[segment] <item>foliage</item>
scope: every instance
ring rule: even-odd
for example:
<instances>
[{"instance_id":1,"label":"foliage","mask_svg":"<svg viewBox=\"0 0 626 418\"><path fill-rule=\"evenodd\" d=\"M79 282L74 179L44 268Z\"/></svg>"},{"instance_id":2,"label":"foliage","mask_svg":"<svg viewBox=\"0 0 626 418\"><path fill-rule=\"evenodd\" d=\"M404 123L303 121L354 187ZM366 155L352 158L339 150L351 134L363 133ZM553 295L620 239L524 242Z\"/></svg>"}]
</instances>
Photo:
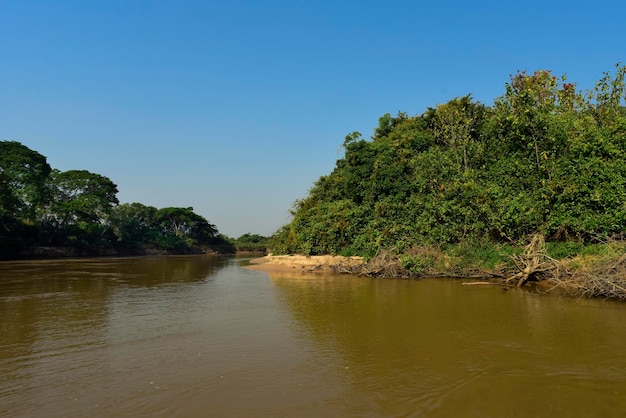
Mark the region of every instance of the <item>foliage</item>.
<instances>
[{"instance_id":1,"label":"foliage","mask_svg":"<svg viewBox=\"0 0 626 418\"><path fill-rule=\"evenodd\" d=\"M214 225L210 224L205 218L195 213L192 207L183 208L181 207L168 207L160 209L156 212L154 220L162 232L163 242L165 247L172 247L176 248L185 246L190 247L194 245L203 245L210 244L213 239L217 237L218 232Z\"/></svg>"},{"instance_id":2,"label":"foliage","mask_svg":"<svg viewBox=\"0 0 626 418\"><path fill-rule=\"evenodd\" d=\"M485 269L490 271L512 267L511 257L521 250L507 243L493 243L485 241L486 242L463 242L455 244L449 244L442 249L456 263L461 266L474 266Z\"/></svg>"},{"instance_id":3,"label":"foliage","mask_svg":"<svg viewBox=\"0 0 626 418\"><path fill-rule=\"evenodd\" d=\"M257 234L245 233L236 239L235 242L239 244L264 244L268 242L268 237L262 236Z\"/></svg>"},{"instance_id":4,"label":"foliage","mask_svg":"<svg viewBox=\"0 0 626 418\"><path fill-rule=\"evenodd\" d=\"M269 246L270 238L268 237L257 234L246 233L231 241L239 251L246 252L265 252Z\"/></svg>"},{"instance_id":5,"label":"foliage","mask_svg":"<svg viewBox=\"0 0 626 418\"><path fill-rule=\"evenodd\" d=\"M333 171L316 182L306 197L296 202L292 211L293 220L272 236L272 250L277 253L372 255L385 248L401 254L414 247L434 245L467 247L467 242L487 253L479 255L494 266L503 259L494 248L505 243L515 245L536 232L544 233L549 241L592 243L623 234L626 224L626 110L624 106L626 67L617 64L615 74L606 73L593 89L582 93L564 77L555 77L548 71L518 72L506 83L504 94L487 107L467 95L427 109L423 114L411 117L404 113L382 115L371 139L365 140L358 131L347 135L343 144L344 156L338 160ZM409 270L419 270L421 261L408 256L401 260Z\"/></svg>"},{"instance_id":6,"label":"foliage","mask_svg":"<svg viewBox=\"0 0 626 418\"><path fill-rule=\"evenodd\" d=\"M101 222L106 218L113 206L119 202L116 196L118 191L117 187L109 178L84 170L73 170L62 172L53 169L51 179L52 192L51 206L51 214L60 225L75 224L79 222Z\"/></svg>"},{"instance_id":7,"label":"foliage","mask_svg":"<svg viewBox=\"0 0 626 418\"><path fill-rule=\"evenodd\" d=\"M156 220L157 208L139 203L122 204L114 207L109 217L109 221L115 235L120 245L130 248L138 248L147 243L155 243L160 233Z\"/></svg>"},{"instance_id":8,"label":"foliage","mask_svg":"<svg viewBox=\"0 0 626 418\"><path fill-rule=\"evenodd\" d=\"M51 170L46 158L42 155L15 141L0 141L0 214L27 221L32 223L40 206L46 199L46 182Z\"/></svg>"},{"instance_id":9,"label":"foliage","mask_svg":"<svg viewBox=\"0 0 626 418\"><path fill-rule=\"evenodd\" d=\"M15 141L0 141L0 257L14 257L19 255L20 251L36 245L53 246L71 246L93 254L104 248L139 251L148 248L155 248L187 253L195 247L217 246L222 251L230 252L234 247L203 217L193 212L193 208L180 208L174 207L159 209L139 203L119 204L117 197L117 185L107 177L84 170L71 170L63 172L51 169L44 156Z\"/></svg>"}]
</instances>

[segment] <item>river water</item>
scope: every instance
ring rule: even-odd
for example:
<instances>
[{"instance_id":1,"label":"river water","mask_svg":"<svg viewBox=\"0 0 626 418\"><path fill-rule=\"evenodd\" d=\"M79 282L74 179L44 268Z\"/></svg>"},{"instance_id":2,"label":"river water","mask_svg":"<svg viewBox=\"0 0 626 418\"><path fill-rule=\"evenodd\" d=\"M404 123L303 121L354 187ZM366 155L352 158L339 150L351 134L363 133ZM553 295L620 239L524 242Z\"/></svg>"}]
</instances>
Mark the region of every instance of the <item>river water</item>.
<instances>
[{"instance_id":1,"label":"river water","mask_svg":"<svg viewBox=\"0 0 626 418\"><path fill-rule=\"evenodd\" d=\"M492 286L463 286L457 280L372 280L361 277L258 272L242 268L246 259L208 256L0 262L0 416L15 417L155 416L170 417L614 417L626 414L626 305L598 300L580 300L507 290Z\"/></svg>"}]
</instances>

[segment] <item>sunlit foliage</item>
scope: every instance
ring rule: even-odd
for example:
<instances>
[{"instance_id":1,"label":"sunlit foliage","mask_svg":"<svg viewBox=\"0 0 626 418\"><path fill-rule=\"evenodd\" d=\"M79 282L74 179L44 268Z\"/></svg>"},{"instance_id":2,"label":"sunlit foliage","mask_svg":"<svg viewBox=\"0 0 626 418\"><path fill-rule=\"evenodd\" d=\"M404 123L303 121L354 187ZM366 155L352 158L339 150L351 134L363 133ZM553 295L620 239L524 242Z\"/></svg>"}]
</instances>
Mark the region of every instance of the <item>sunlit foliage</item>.
<instances>
[{"instance_id":1,"label":"sunlit foliage","mask_svg":"<svg viewBox=\"0 0 626 418\"><path fill-rule=\"evenodd\" d=\"M327 253L372 255L381 248L402 251L413 246L470 242L517 242L536 232L541 232L551 241L593 242L622 235L626 227L626 148L625 67L618 64L614 73L606 73L590 91L578 91L576 85L547 71L517 72L506 85L504 93L490 107L476 102L468 95L428 109L423 114L409 117L404 113L382 115L371 139L365 140L358 131L348 135L343 144L345 153L331 173L319 179L305 198L296 202L292 211L293 219L272 237L273 252L315 254Z\"/></svg>"}]
</instances>

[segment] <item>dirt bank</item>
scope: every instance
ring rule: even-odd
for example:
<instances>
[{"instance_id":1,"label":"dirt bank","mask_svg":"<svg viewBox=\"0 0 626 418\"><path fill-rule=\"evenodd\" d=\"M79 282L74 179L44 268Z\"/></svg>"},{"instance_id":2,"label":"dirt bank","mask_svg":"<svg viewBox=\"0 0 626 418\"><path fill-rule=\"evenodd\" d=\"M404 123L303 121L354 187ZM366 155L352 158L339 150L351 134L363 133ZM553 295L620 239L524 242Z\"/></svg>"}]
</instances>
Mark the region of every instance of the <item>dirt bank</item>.
<instances>
[{"instance_id":1,"label":"dirt bank","mask_svg":"<svg viewBox=\"0 0 626 418\"><path fill-rule=\"evenodd\" d=\"M626 256L620 243L619 251L608 255L565 258L558 260L548 257L545 253L545 249L534 249L530 255L529 250L512 258L515 262L513 267L488 269L467 264L462 266L447 255L437 253L421 269L407 269L399 256L386 253L379 254L366 262L360 257L284 255L280 256L267 256L254 259L248 268L273 273L291 274L298 273L343 273L356 274L374 278L394 278L417 279L423 277L452 277L478 280L508 287L519 287L526 284L541 292L578 297L595 297L619 300L626 300ZM520 272L524 272L524 281L519 281Z\"/></svg>"},{"instance_id":2,"label":"dirt bank","mask_svg":"<svg viewBox=\"0 0 626 418\"><path fill-rule=\"evenodd\" d=\"M338 270L342 267L353 267L363 264L363 259L360 257L348 257L324 255L316 256L290 255L275 256L269 255L264 257L253 259L247 268L266 271L284 271L310 273L313 272L333 272Z\"/></svg>"}]
</instances>

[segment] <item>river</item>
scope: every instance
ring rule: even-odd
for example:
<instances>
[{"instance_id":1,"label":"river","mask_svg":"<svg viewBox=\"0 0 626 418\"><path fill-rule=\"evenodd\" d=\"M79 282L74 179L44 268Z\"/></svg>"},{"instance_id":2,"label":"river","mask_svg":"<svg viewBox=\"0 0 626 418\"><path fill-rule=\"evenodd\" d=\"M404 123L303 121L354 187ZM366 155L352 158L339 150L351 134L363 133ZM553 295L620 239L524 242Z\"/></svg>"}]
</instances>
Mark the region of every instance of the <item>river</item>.
<instances>
[{"instance_id":1,"label":"river","mask_svg":"<svg viewBox=\"0 0 626 418\"><path fill-rule=\"evenodd\" d=\"M626 413L626 304L597 300L576 300L490 286L462 286L459 280L371 280L363 277L260 272L244 269L247 259L210 256L0 262L0 417L406 417L618 417Z\"/></svg>"}]
</instances>

